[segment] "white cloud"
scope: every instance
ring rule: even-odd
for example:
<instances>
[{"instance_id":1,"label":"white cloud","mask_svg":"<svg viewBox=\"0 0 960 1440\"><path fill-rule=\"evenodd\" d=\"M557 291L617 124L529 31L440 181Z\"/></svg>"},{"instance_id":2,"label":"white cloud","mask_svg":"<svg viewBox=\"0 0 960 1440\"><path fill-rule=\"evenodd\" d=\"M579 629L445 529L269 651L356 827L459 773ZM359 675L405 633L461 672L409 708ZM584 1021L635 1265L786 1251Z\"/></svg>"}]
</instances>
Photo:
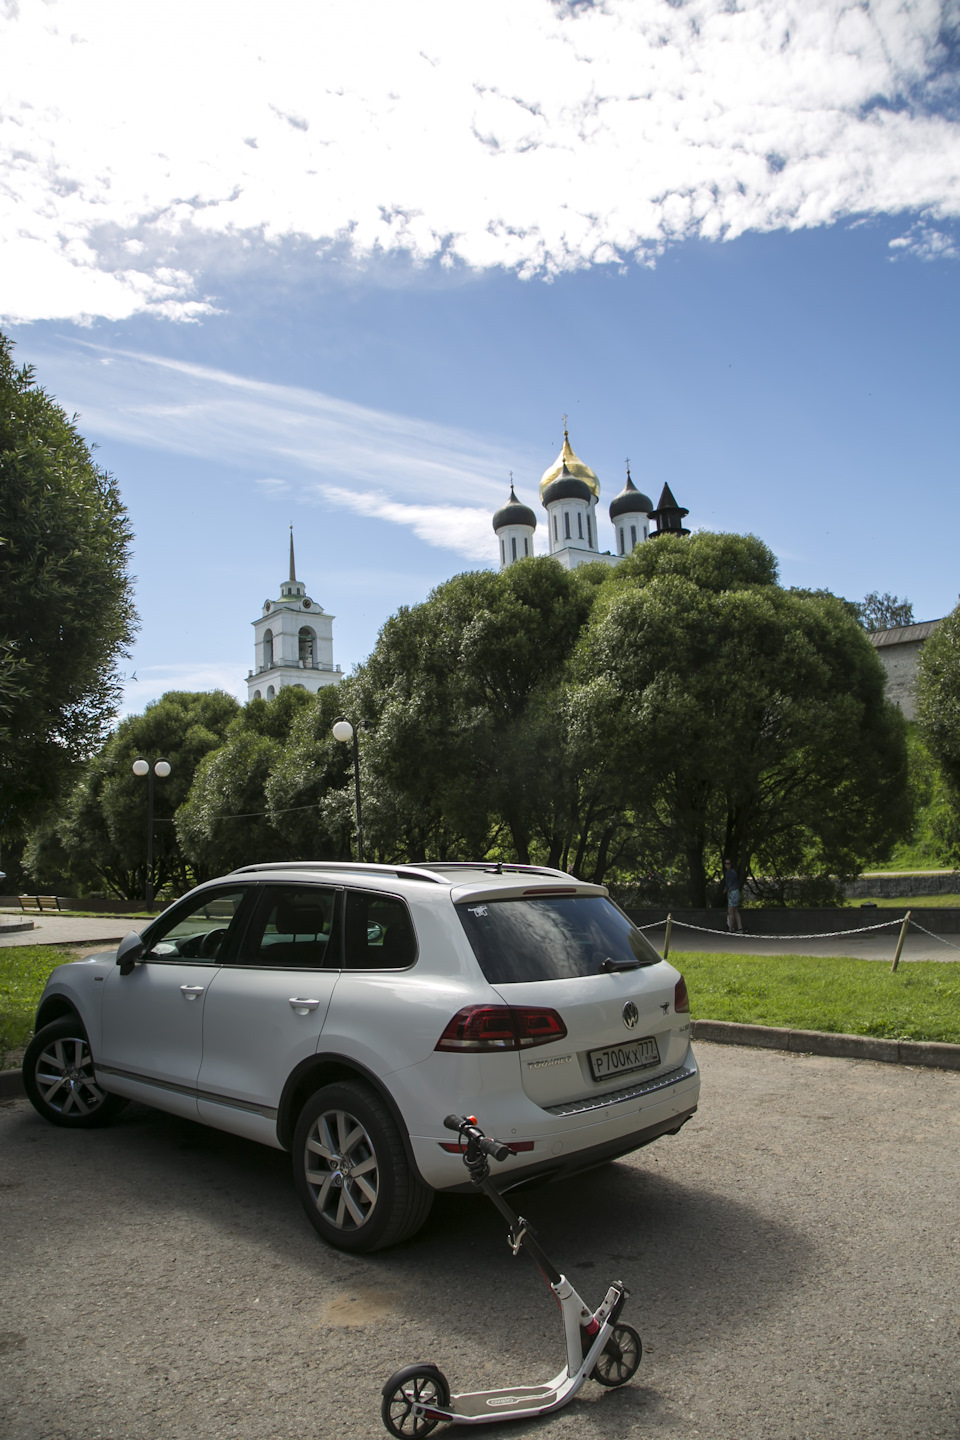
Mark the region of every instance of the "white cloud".
<instances>
[{"instance_id":1,"label":"white cloud","mask_svg":"<svg viewBox=\"0 0 960 1440\"><path fill-rule=\"evenodd\" d=\"M926 261L948 259L960 259L960 244L956 237L946 234L932 226L918 222L903 235L888 242L891 249Z\"/></svg>"},{"instance_id":2,"label":"white cloud","mask_svg":"<svg viewBox=\"0 0 960 1440\"><path fill-rule=\"evenodd\" d=\"M608 0L577 8L546 0L489 0L473 7L444 0L352 0L347 6L280 0L268 12L252 0L196 5L195 0L51 0L8 8L0 32L4 60L0 134L5 199L0 237L0 312L14 318L125 316L144 310L184 320L204 314L214 302L196 289L230 250L254 255L289 237L347 249L358 261L386 250L475 267L506 266L528 275L651 257L679 236L733 237L749 229L812 226L860 213L917 212L939 225L960 214L960 128L951 118L943 33L956 20L955 0L741 0Z\"/></svg>"},{"instance_id":3,"label":"white cloud","mask_svg":"<svg viewBox=\"0 0 960 1440\"><path fill-rule=\"evenodd\" d=\"M269 383L187 362L80 342L30 352L50 389L68 410L79 412L84 433L230 465L266 494L288 493L311 503L318 497L361 514L411 528L426 543L452 550L470 560L488 560L493 552L492 513L508 499L510 470L538 479L544 461L537 457L458 429L366 407L302 387ZM531 479L526 488L529 501L536 499Z\"/></svg>"},{"instance_id":4,"label":"white cloud","mask_svg":"<svg viewBox=\"0 0 960 1440\"><path fill-rule=\"evenodd\" d=\"M431 545L455 550L467 558L489 562L494 546L491 536L492 514L489 508L465 506L412 504L393 500L382 493L370 492L363 495L334 486L319 483L314 489L326 501L367 516L376 516L396 524L410 527L419 538Z\"/></svg>"}]
</instances>

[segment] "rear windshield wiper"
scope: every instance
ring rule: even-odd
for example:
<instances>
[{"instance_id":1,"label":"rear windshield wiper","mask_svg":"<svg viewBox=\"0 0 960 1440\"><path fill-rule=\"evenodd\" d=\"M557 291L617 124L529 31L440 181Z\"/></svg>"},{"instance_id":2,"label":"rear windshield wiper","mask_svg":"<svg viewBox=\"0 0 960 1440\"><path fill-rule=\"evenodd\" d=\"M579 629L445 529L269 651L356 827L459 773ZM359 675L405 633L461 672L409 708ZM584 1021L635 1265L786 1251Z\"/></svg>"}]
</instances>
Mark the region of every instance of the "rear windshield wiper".
<instances>
[{"instance_id":1,"label":"rear windshield wiper","mask_svg":"<svg viewBox=\"0 0 960 1440\"><path fill-rule=\"evenodd\" d=\"M599 966L600 973L615 973L632 970L640 967L643 962L636 958L620 961L607 956Z\"/></svg>"}]
</instances>

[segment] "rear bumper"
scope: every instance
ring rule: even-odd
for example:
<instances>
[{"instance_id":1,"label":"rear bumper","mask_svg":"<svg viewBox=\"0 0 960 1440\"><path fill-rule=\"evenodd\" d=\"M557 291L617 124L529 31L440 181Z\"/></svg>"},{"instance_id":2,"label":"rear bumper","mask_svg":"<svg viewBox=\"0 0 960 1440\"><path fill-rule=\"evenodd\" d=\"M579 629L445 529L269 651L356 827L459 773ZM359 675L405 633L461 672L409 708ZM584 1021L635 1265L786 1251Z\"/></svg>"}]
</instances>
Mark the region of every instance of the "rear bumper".
<instances>
[{"instance_id":1,"label":"rear bumper","mask_svg":"<svg viewBox=\"0 0 960 1440\"><path fill-rule=\"evenodd\" d=\"M501 1073L505 1066L474 1067L464 1075L459 1067L446 1078L445 1109L458 1114L477 1114L485 1132L507 1143L522 1143L525 1148L494 1168L494 1182L501 1190L541 1175L572 1173L630 1152L680 1127L698 1107L701 1077L689 1045L682 1064L671 1071L637 1081L617 1091L603 1091L545 1109L533 1103L520 1089L514 1076ZM398 1095L409 1137L411 1158L422 1181L442 1193L469 1185L460 1155L443 1148L452 1138L430 1125L420 1131L405 1118L411 1112L434 1117L438 1111L438 1076L417 1073L422 1092L415 1095L417 1103L407 1108ZM424 1080L433 1080L429 1093Z\"/></svg>"},{"instance_id":2,"label":"rear bumper","mask_svg":"<svg viewBox=\"0 0 960 1440\"><path fill-rule=\"evenodd\" d=\"M630 1134L525 1167L521 1170L512 1169L505 1175L497 1176L491 1169L491 1179L499 1190L506 1191L536 1183L545 1183L565 1178L621 1157L647 1145L666 1134L676 1134L698 1109L694 1105L686 1111L663 1118ZM477 1192L471 1181L445 1188L443 1194L468 1194Z\"/></svg>"}]
</instances>

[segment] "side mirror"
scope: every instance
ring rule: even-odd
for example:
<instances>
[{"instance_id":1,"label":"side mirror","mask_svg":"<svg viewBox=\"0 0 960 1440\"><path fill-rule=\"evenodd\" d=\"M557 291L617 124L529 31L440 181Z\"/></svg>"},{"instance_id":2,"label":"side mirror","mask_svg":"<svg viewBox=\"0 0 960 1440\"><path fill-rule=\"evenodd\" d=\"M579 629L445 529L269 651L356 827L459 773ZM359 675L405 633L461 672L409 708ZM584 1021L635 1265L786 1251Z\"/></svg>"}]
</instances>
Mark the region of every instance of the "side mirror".
<instances>
[{"instance_id":1,"label":"side mirror","mask_svg":"<svg viewBox=\"0 0 960 1440\"><path fill-rule=\"evenodd\" d=\"M144 949L143 941L137 932L129 932L119 944L116 956L116 963L119 967L121 975L126 975L132 972L138 959L142 956Z\"/></svg>"}]
</instances>

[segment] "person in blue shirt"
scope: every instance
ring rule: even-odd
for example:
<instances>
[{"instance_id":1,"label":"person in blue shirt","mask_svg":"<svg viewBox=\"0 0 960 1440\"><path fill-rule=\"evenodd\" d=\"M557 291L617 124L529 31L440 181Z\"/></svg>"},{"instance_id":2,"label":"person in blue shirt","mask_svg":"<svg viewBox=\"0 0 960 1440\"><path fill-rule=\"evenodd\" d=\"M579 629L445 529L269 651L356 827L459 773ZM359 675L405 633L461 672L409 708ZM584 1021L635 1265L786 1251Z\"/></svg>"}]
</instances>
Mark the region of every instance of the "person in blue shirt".
<instances>
[{"instance_id":1,"label":"person in blue shirt","mask_svg":"<svg viewBox=\"0 0 960 1440\"><path fill-rule=\"evenodd\" d=\"M739 909L740 899L740 890L738 876L730 858L725 858L723 862L724 870L724 881L726 889L728 910L727 927L729 931L743 932L742 920Z\"/></svg>"}]
</instances>

